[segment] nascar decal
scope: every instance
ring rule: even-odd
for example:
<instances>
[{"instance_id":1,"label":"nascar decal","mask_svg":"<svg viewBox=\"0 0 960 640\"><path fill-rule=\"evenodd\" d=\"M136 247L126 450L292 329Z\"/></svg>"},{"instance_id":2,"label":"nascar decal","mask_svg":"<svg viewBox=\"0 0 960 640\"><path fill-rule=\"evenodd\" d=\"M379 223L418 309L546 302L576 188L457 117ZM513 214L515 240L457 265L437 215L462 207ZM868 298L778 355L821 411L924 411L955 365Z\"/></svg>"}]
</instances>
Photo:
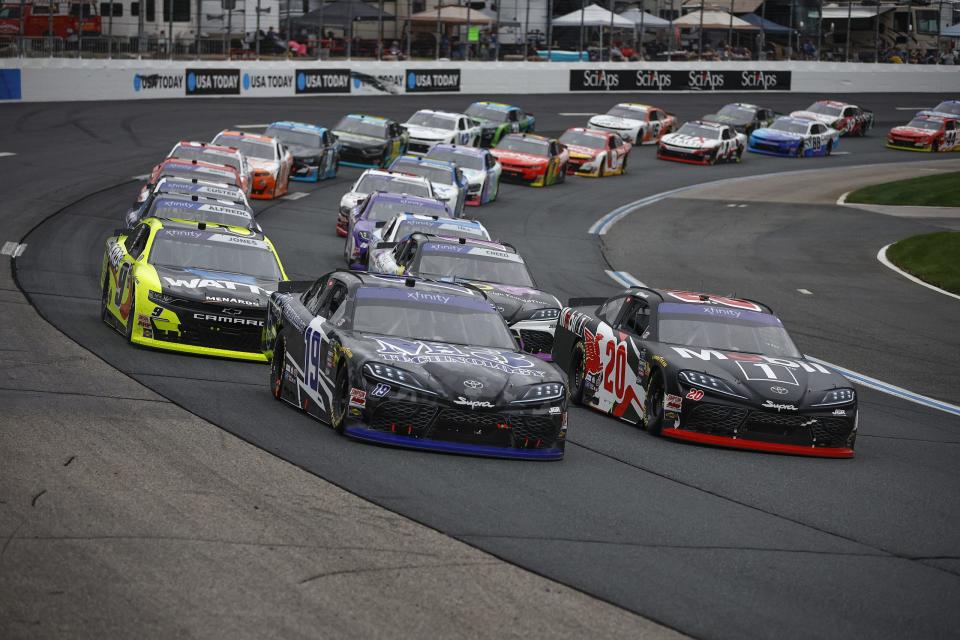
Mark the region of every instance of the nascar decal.
<instances>
[{"instance_id":1,"label":"nascar decal","mask_svg":"<svg viewBox=\"0 0 960 640\"><path fill-rule=\"evenodd\" d=\"M505 373L536 377L543 377L545 373L537 369L533 361L524 354L498 351L493 349L464 347L445 343L439 343L397 338L375 338L378 344L377 355L383 360L406 363L421 364L435 362L464 364L499 370Z\"/></svg>"}]
</instances>

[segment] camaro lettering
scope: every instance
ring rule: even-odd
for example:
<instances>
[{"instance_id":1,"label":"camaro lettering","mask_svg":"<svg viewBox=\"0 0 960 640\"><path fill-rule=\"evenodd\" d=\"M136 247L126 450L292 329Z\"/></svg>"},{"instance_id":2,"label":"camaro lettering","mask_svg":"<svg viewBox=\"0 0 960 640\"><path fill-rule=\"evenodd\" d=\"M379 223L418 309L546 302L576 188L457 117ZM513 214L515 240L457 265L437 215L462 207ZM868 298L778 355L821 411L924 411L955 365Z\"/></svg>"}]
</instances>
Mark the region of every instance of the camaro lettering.
<instances>
[{"instance_id":1,"label":"camaro lettering","mask_svg":"<svg viewBox=\"0 0 960 640\"><path fill-rule=\"evenodd\" d=\"M263 326L263 322L260 320L226 316L221 316L210 314L194 313L193 318L197 320L211 321L229 324L236 324L254 326Z\"/></svg>"}]
</instances>

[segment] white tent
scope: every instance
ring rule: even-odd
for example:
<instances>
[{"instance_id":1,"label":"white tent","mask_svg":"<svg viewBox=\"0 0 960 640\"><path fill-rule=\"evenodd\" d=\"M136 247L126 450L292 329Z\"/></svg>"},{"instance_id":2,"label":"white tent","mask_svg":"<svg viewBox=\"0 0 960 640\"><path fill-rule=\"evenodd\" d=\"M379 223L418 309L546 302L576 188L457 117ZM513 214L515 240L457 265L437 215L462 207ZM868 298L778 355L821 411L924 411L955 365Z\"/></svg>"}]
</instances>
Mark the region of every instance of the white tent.
<instances>
[{"instance_id":1,"label":"white tent","mask_svg":"<svg viewBox=\"0 0 960 640\"><path fill-rule=\"evenodd\" d=\"M705 30L711 29L716 30L721 29L726 30L731 28L735 30L760 30L757 26L751 24L724 11L704 11L701 21L701 11L695 11L682 16L672 22L675 27L688 28L699 28L701 27Z\"/></svg>"},{"instance_id":2,"label":"white tent","mask_svg":"<svg viewBox=\"0 0 960 640\"><path fill-rule=\"evenodd\" d=\"M960 23L951 26L943 29L941 35L944 37L951 37L960 38Z\"/></svg>"},{"instance_id":3,"label":"white tent","mask_svg":"<svg viewBox=\"0 0 960 640\"><path fill-rule=\"evenodd\" d=\"M582 10L578 10L555 19L552 23L554 27L603 27L609 28L611 24L615 28L633 29L635 25L632 21L615 14L595 4L590 4Z\"/></svg>"},{"instance_id":4,"label":"white tent","mask_svg":"<svg viewBox=\"0 0 960 640\"><path fill-rule=\"evenodd\" d=\"M669 28L670 24L669 21L634 8L623 12L619 16L631 21L638 28L642 25L644 29L658 29Z\"/></svg>"}]
</instances>

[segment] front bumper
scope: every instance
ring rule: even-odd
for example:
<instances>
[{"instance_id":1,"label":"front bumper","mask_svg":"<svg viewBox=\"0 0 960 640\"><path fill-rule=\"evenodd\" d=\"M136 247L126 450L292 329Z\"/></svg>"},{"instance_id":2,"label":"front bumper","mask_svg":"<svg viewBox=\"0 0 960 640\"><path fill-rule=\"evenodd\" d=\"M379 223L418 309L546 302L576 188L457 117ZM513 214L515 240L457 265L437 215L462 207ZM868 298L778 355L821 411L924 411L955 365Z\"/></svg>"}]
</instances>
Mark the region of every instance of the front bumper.
<instances>
[{"instance_id":1,"label":"front bumper","mask_svg":"<svg viewBox=\"0 0 960 640\"><path fill-rule=\"evenodd\" d=\"M510 165L502 164L501 180L509 182L520 182L528 184L531 186L543 186L546 175L546 169L537 167L532 168L515 165Z\"/></svg>"},{"instance_id":2,"label":"front bumper","mask_svg":"<svg viewBox=\"0 0 960 640\"><path fill-rule=\"evenodd\" d=\"M697 153L695 149L682 149L675 147L668 147L660 145L657 150L657 158L661 160L666 160L690 164L703 165L708 164L710 155L709 153Z\"/></svg>"},{"instance_id":3,"label":"front bumper","mask_svg":"<svg viewBox=\"0 0 960 640\"><path fill-rule=\"evenodd\" d=\"M754 153L783 157L788 157L796 155L797 145L793 144L789 146L774 142L758 141L751 139L748 145L748 151Z\"/></svg>"},{"instance_id":4,"label":"front bumper","mask_svg":"<svg viewBox=\"0 0 960 640\"><path fill-rule=\"evenodd\" d=\"M918 146L912 141L904 139L892 139L887 138L886 145L887 148L910 151L925 152L932 152L932 143L924 143L920 146Z\"/></svg>"},{"instance_id":5,"label":"front bumper","mask_svg":"<svg viewBox=\"0 0 960 640\"><path fill-rule=\"evenodd\" d=\"M374 148L375 153L372 155L365 153L363 148L357 148L345 146L341 148L339 163L342 165L361 168L380 168L382 164L382 159L385 154L382 148Z\"/></svg>"}]
</instances>

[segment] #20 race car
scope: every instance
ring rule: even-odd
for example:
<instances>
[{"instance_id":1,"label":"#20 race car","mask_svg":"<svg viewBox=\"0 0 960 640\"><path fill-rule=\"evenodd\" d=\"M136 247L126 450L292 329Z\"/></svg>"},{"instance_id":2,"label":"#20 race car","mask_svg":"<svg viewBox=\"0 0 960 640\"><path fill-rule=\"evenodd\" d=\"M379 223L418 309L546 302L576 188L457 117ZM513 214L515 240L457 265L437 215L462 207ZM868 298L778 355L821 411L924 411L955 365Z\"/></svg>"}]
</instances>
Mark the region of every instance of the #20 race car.
<instances>
[{"instance_id":1,"label":"#20 race car","mask_svg":"<svg viewBox=\"0 0 960 640\"><path fill-rule=\"evenodd\" d=\"M290 179L298 181L318 182L323 179L336 178L340 157L340 143L326 128L308 124L282 121L273 123L265 130L265 136L273 138L283 143L293 156L293 166Z\"/></svg>"},{"instance_id":2,"label":"#20 race car","mask_svg":"<svg viewBox=\"0 0 960 640\"><path fill-rule=\"evenodd\" d=\"M763 451L836 458L853 458L857 429L857 396L847 379L820 364L806 359L796 348L779 319L766 306L752 301L690 292L632 287L609 299L574 299L561 312L553 349L555 362L567 371L572 400L631 423L641 423L650 433L685 441Z\"/></svg>"},{"instance_id":3,"label":"#20 race car","mask_svg":"<svg viewBox=\"0 0 960 640\"><path fill-rule=\"evenodd\" d=\"M628 159L632 146L617 134L612 132L580 128L569 128L558 140L568 149L569 155L567 173L589 177L602 177L610 175L623 175L626 171Z\"/></svg>"},{"instance_id":4,"label":"#20 race car","mask_svg":"<svg viewBox=\"0 0 960 640\"><path fill-rule=\"evenodd\" d=\"M426 198L378 191L372 194L350 213L348 224L348 234L344 249L344 259L351 268L366 269L369 248L376 245L382 238L379 230L401 213L416 214L447 219L450 215L450 211L444 203L432 198Z\"/></svg>"},{"instance_id":5,"label":"#20 race car","mask_svg":"<svg viewBox=\"0 0 960 640\"><path fill-rule=\"evenodd\" d=\"M536 187L548 186L565 182L570 152L557 140L531 134L507 134L492 152L502 167L501 179L515 180Z\"/></svg>"},{"instance_id":6,"label":"#20 race car","mask_svg":"<svg viewBox=\"0 0 960 640\"><path fill-rule=\"evenodd\" d=\"M799 157L828 156L839 146L840 132L822 123L810 120L784 116L776 119L770 127L756 130L749 138L748 147L749 152L771 155Z\"/></svg>"},{"instance_id":7,"label":"#20 race car","mask_svg":"<svg viewBox=\"0 0 960 640\"><path fill-rule=\"evenodd\" d=\"M823 100L814 103L805 110L792 112L790 117L815 120L835 129L843 135L850 135L865 136L867 132L874 125L874 114L870 111L864 110L857 106L835 101Z\"/></svg>"},{"instance_id":8,"label":"#20 race car","mask_svg":"<svg viewBox=\"0 0 960 640\"><path fill-rule=\"evenodd\" d=\"M503 320L481 293L467 286L340 271L328 274L296 293L291 282L272 295L262 345L272 361L270 384L274 396L331 425L338 432L358 440L403 447L497 457L550 460L563 458L566 430L566 390L559 370L518 350Z\"/></svg>"},{"instance_id":9,"label":"#20 race car","mask_svg":"<svg viewBox=\"0 0 960 640\"><path fill-rule=\"evenodd\" d=\"M739 162L747 144L747 136L736 131L732 126L698 121L686 122L677 132L663 136L658 146L657 155L658 159L697 164L712 165L722 161Z\"/></svg>"},{"instance_id":10,"label":"#20 race car","mask_svg":"<svg viewBox=\"0 0 960 640\"><path fill-rule=\"evenodd\" d=\"M272 199L288 193L290 176L293 168L293 156L282 143L270 137L237 131L223 130L214 139L213 143L236 148L242 153L251 170L251 197L257 199Z\"/></svg>"},{"instance_id":11,"label":"#20 race car","mask_svg":"<svg viewBox=\"0 0 960 640\"><path fill-rule=\"evenodd\" d=\"M480 123L481 127L480 146L487 148L494 147L505 134L512 133L532 133L535 128L535 118L518 107L501 103L480 101L471 104L464 113Z\"/></svg>"},{"instance_id":12,"label":"#20 race car","mask_svg":"<svg viewBox=\"0 0 960 640\"><path fill-rule=\"evenodd\" d=\"M588 126L592 129L608 130L618 134L631 144L656 144L662 136L673 131L676 127L676 118L661 109L644 104L630 103L620 103L611 108L606 114L591 117Z\"/></svg>"},{"instance_id":13,"label":"#20 race car","mask_svg":"<svg viewBox=\"0 0 960 640\"><path fill-rule=\"evenodd\" d=\"M906 125L891 129L887 136L886 146L894 149L930 152L944 152L960 150L960 119L932 116L916 116Z\"/></svg>"},{"instance_id":14,"label":"#20 race car","mask_svg":"<svg viewBox=\"0 0 960 640\"><path fill-rule=\"evenodd\" d=\"M489 150L457 145L438 144L432 147L425 157L431 159L454 163L463 173L467 181L467 190L466 205L478 206L494 201L498 194L502 168L500 164Z\"/></svg>"},{"instance_id":15,"label":"#20 race car","mask_svg":"<svg viewBox=\"0 0 960 640\"><path fill-rule=\"evenodd\" d=\"M406 152L409 136L405 129L396 121L382 117L358 114L347 114L333 129L333 133L341 143L340 162L345 165L359 167L384 168L395 158Z\"/></svg>"},{"instance_id":16,"label":"#20 race car","mask_svg":"<svg viewBox=\"0 0 960 640\"><path fill-rule=\"evenodd\" d=\"M268 296L286 276L271 242L263 235L242 227L162 220L148 217L130 231L123 229L107 240L100 278L102 286L101 318L135 344L174 351L265 362L260 343Z\"/></svg>"},{"instance_id":17,"label":"#20 race car","mask_svg":"<svg viewBox=\"0 0 960 640\"><path fill-rule=\"evenodd\" d=\"M368 169L361 174L348 193L344 194L341 199L336 227L337 236L346 237L351 217L356 207L360 204L371 194L379 191L433 199L438 200L430 182L422 177L397 174L382 170Z\"/></svg>"}]
</instances>

